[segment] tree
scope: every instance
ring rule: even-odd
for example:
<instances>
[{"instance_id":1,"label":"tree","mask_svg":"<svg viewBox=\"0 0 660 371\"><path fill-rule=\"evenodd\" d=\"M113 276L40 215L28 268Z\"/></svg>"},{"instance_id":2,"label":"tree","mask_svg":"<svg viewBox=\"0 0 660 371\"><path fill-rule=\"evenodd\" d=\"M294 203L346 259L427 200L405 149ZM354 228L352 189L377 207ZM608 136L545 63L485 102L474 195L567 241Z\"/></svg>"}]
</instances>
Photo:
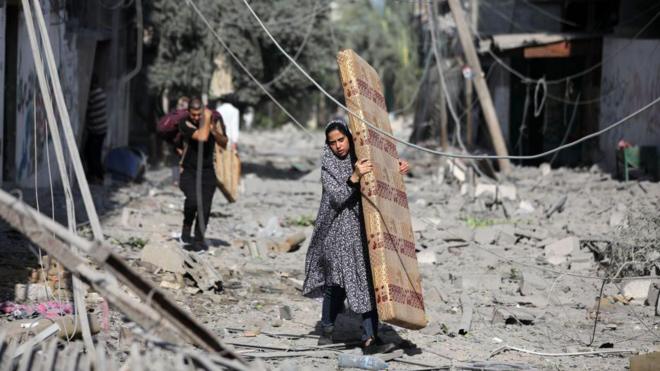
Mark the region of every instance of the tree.
<instances>
[{"instance_id":1,"label":"tree","mask_svg":"<svg viewBox=\"0 0 660 371\"><path fill-rule=\"evenodd\" d=\"M416 62L414 42L409 29L410 7L398 4L388 4L376 10L367 0L345 2L313 0L291 0L283 1L251 0L250 4L282 47L315 79L325 88L339 98L343 97L337 72L336 55L340 49L353 48L378 70L386 88L386 95L399 104L413 93L419 69ZM156 91L167 89L175 94L194 94L207 89L214 65L212 60L221 52L231 63L238 105L254 105L259 110L268 99L263 92L226 53L220 44L186 2L179 0L155 0L152 4L151 18L158 34L158 53L149 70L150 87ZM296 115L308 113L315 100L313 93L316 89L290 62L277 48L264 32L241 0L193 0L203 12L213 27L252 74L281 102ZM330 19L332 14L337 15L335 20Z\"/></svg>"},{"instance_id":2,"label":"tree","mask_svg":"<svg viewBox=\"0 0 660 371\"><path fill-rule=\"evenodd\" d=\"M190 7L176 0L158 0L153 3L153 19L159 34L158 56L149 70L151 87L157 90L167 88L177 93L201 92L204 84L208 84L214 66L213 59L221 52L232 65L236 94L240 102L257 105L267 99L261 90L225 51L216 39ZM196 3L232 51L256 78L263 83L276 98L290 104L306 97L312 86L296 69L290 67L288 59L279 52L240 0L221 1L197 0ZM262 0L252 0L250 4L282 46L292 55L297 55L297 60L313 76L327 83L327 74L333 74L334 57L329 60L330 37L326 31L328 26L327 6L314 0L294 0L273 2Z\"/></svg>"},{"instance_id":3,"label":"tree","mask_svg":"<svg viewBox=\"0 0 660 371\"><path fill-rule=\"evenodd\" d=\"M353 49L375 68L382 80L389 109L393 110L406 104L412 97L415 92L421 72L419 66L416 41L411 21L413 17L411 3L404 1L380 1L358 0L343 5L340 19L342 44Z\"/></svg>"}]
</instances>

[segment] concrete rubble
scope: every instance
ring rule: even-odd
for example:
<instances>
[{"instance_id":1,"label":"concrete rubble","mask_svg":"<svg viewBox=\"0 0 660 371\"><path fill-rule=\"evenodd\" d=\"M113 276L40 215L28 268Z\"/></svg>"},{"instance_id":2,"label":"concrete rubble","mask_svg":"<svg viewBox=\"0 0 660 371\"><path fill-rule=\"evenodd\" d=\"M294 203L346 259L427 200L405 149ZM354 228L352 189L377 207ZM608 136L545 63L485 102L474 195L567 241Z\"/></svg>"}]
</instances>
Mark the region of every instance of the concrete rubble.
<instances>
[{"instance_id":1,"label":"concrete rubble","mask_svg":"<svg viewBox=\"0 0 660 371\"><path fill-rule=\"evenodd\" d=\"M644 190L634 182L621 183L600 172L579 169L516 167L508 180L493 193L461 192L461 184L469 183L469 162L452 161L440 178L437 158L401 149L401 157L410 161L415 177L405 178L416 240L429 326L422 331L411 331L388 325L380 326L383 338L395 341L406 340L416 346L390 361L390 368L412 369L421 367L396 360L434 366L448 364L446 358L522 363L540 369L623 369L630 363L626 357L606 355L599 357L542 357L526 353L502 352L490 357L495 348L505 345L555 353L596 348L605 344L646 353L656 338L645 325L657 332L658 280L630 280L624 276L650 276L660 256L644 253L645 259L622 269L623 280L606 283L600 298L601 277L612 276L622 267L619 246L649 246L658 239L657 209L660 204L660 185L644 182ZM207 248L189 252L176 239L181 226L183 197L171 179L171 168L149 169L142 184L115 183L93 189L108 240L133 269L159 286L160 291L246 357L259 359L273 369L336 369L336 353L322 354L316 347L321 301L302 297L305 257L321 195L319 163L323 135L302 142L292 128L277 131L241 134L241 158L244 164L243 189L237 204L227 204L218 192L215 197L207 235ZM110 305L106 311L103 300L89 293L88 302L102 328L96 336L121 363L129 358L135 338L144 341L150 337ZM10 283L5 290L13 295L16 283L27 284L30 271L24 268L39 266L18 236L4 232L1 243L16 254L5 255L7 271L0 273ZM347 310L340 314L336 331L338 339L349 342L359 340L360 317ZM474 190L481 184L498 184L496 180L476 178ZM585 347L592 335L596 315L598 319L593 347ZM178 359L165 349L156 351L164 359ZM615 198L625 209L602 202ZM305 356L281 355L306 351ZM0 325L11 323L2 316Z\"/></svg>"}]
</instances>

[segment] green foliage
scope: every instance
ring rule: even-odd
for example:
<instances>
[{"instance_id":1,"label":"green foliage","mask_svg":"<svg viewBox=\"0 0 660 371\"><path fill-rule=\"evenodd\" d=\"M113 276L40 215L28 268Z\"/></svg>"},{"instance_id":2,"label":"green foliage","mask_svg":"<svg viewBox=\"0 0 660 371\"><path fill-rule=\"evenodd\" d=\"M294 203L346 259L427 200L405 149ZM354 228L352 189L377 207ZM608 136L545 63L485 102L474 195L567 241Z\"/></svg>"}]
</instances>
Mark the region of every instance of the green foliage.
<instances>
[{"instance_id":1,"label":"green foliage","mask_svg":"<svg viewBox=\"0 0 660 371\"><path fill-rule=\"evenodd\" d=\"M409 101L414 93L421 72L419 66L417 52L417 45L412 24L411 3L404 1L387 1L382 13L372 7L368 0L360 0L340 5L343 9L341 18L343 47L353 49L364 59L374 67L383 81L389 109L395 109L404 105Z\"/></svg>"},{"instance_id":2,"label":"green foliage","mask_svg":"<svg viewBox=\"0 0 660 371\"><path fill-rule=\"evenodd\" d=\"M137 237L129 237L129 239L125 241L122 241L115 239L116 244L117 244L123 247L127 247L135 249L143 249L144 247L148 242L148 240L146 239L141 238Z\"/></svg>"},{"instance_id":3,"label":"green foliage","mask_svg":"<svg viewBox=\"0 0 660 371\"><path fill-rule=\"evenodd\" d=\"M223 54L231 64L238 99L242 102L255 105L268 99L261 90L225 51L215 37L186 2L175 0L155 0L153 4L152 19L159 35L158 56L149 70L150 86L156 91L168 88L175 93L189 94L202 91L203 84L209 84L214 65L213 60L219 54ZM254 76L263 83L268 83L283 72L282 76L267 87L280 100L290 104L309 95L312 85L294 68L287 67L290 63L278 50L240 0L194 0L220 36ZM331 41L328 31L327 6L315 0L293 0L272 2L264 0L252 0L250 4L285 50L292 55L296 54L304 40L308 39L297 60L313 76L325 82L331 80L327 77L334 74L334 58L329 54Z\"/></svg>"},{"instance_id":4,"label":"green foliage","mask_svg":"<svg viewBox=\"0 0 660 371\"><path fill-rule=\"evenodd\" d=\"M285 224L288 226L300 226L302 227L313 226L315 222L315 218L312 216L306 215L302 215L296 218L287 218Z\"/></svg>"},{"instance_id":5,"label":"green foliage","mask_svg":"<svg viewBox=\"0 0 660 371\"><path fill-rule=\"evenodd\" d=\"M411 26L411 6L405 2L388 2L382 11L374 9L368 0L347 1L301 0L272 1L264 0L251 0L250 4L276 39L291 56L295 56L304 43L296 61L327 90L339 98L343 97L336 66L336 54L340 49L352 48L377 69L383 81L389 106L398 106L409 100L414 91L419 73L414 39ZM273 122L280 123L287 119L277 113L278 108L274 107L267 114L263 103L270 100L263 92L231 58L186 1L178 0L155 0L149 4L150 21L154 24L158 40L157 55L147 71L151 89L156 93L166 88L174 94L196 94L209 85L216 55L222 54L231 63L237 100L241 103L256 106L257 110L269 115ZM241 0L193 0L229 47L260 82L268 83L269 91L302 121L318 99L316 89L279 51L258 24Z\"/></svg>"},{"instance_id":6,"label":"green foliage","mask_svg":"<svg viewBox=\"0 0 660 371\"><path fill-rule=\"evenodd\" d=\"M469 217L466 219L466 223L468 227L473 229L483 227L491 226L497 223L496 222L495 220L486 219L482 219L474 217Z\"/></svg>"},{"instance_id":7,"label":"green foliage","mask_svg":"<svg viewBox=\"0 0 660 371\"><path fill-rule=\"evenodd\" d=\"M213 58L219 51L220 45L212 39L207 29L191 8L185 1L165 0L154 0L149 6L151 21L155 26L158 39L158 49L155 61L148 69L148 77L151 88L156 91L167 89L176 94L184 93L190 95L195 92L202 92L203 87L209 83L213 66ZM207 0L196 0L197 4L209 14L217 14L219 7L215 1Z\"/></svg>"}]
</instances>

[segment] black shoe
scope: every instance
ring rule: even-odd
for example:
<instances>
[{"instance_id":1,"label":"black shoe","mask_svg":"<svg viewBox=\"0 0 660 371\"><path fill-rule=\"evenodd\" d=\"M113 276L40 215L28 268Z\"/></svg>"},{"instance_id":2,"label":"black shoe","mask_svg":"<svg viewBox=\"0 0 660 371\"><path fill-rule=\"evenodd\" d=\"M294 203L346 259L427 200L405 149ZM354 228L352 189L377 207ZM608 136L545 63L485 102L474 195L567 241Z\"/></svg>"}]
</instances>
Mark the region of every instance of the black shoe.
<instances>
[{"instance_id":1,"label":"black shoe","mask_svg":"<svg viewBox=\"0 0 660 371\"><path fill-rule=\"evenodd\" d=\"M388 353L392 352L398 348L394 343L387 342L383 342L380 338L376 337L375 339L371 338L364 342L362 346L363 354L368 355Z\"/></svg>"},{"instance_id":2,"label":"black shoe","mask_svg":"<svg viewBox=\"0 0 660 371\"><path fill-rule=\"evenodd\" d=\"M332 336L334 327L330 327L328 328L323 328L320 337L319 337L317 345L322 346L332 344L334 343Z\"/></svg>"},{"instance_id":3,"label":"black shoe","mask_svg":"<svg viewBox=\"0 0 660 371\"><path fill-rule=\"evenodd\" d=\"M182 228L181 238L181 242L186 243L184 244L189 244L193 242L193 240L191 236L191 226L186 226L185 224Z\"/></svg>"}]
</instances>

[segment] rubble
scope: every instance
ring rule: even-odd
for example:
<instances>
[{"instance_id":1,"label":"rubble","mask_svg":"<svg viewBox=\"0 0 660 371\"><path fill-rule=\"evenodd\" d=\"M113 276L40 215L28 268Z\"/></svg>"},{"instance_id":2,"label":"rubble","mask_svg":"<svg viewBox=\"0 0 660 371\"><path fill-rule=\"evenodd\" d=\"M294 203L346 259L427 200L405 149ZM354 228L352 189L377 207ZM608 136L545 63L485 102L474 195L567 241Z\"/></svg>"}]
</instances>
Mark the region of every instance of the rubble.
<instances>
[{"instance_id":1,"label":"rubble","mask_svg":"<svg viewBox=\"0 0 660 371\"><path fill-rule=\"evenodd\" d=\"M660 293L660 282L656 281L657 282L652 282L650 283L648 291L644 304L647 305L654 307L657 303L659 299Z\"/></svg>"},{"instance_id":2,"label":"rubble","mask_svg":"<svg viewBox=\"0 0 660 371\"><path fill-rule=\"evenodd\" d=\"M419 264L433 264L437 263L437 257L435 251L428 249L427 249L417 253L417 260Z\"/></svg>"},{"instance_id":3,"label":"rubble","mask_svg":"<svg viewBox=\"0 0 660 371\"><path fill-rule=\"evenodd\" d=\"M623 294L624 296L632 298L635 302L640 304L645 302L649 293L651 287L652 281L650 280L633 280L628 282L623 285Z\"/></svg>"},{"instance_id":4,"label":"rubble","mask_svg":"<svg viewBox=\"0 0 660 371\"><path fill-rule=\"evenodd\" d=\"M476 242L483 245L494 244L496 243L501 232L493 227L485 227L483 228L479 228L475 230L473 239Z\"/></svg>"},{"instance_id":5,"label":"rubble","mask_svg":"<svg viewBox=\"0 0 660 371\"><path fill-rule=\"evenodd\" d=\"M509 308L495 308L493 312L491 323L496 324L504 324L511 325L509 324L524 325L534 325L535 317L531 314L522 310Z\"/></svg>"},{"instance_id":6,"label":"rubble","mask_svg":"<svg viewBox=\"0 0 660 371\"><path fill-rule=\"evenodd\" d=\"M545 246L545 253L546 259L550 264L555 265L559 265L568 261L568 256L575 252L578 252L580 248L580 242L578 238L574 237L568 237L556 242L550 244Z\"/></svg>"},{"instance_id":7,"label":"rubble","mask_svg":"<svg viewBox=\"0 0 660 371\"><path fill-rule=\"evenodd\" d=\"M160 243L154 242L147 243L141 252L140 259L162 270L175 273L185 273L186 271L184 267L187 253L178 245L164 241L160 241Z\"/></svg>"},{"instance_id":8,"label":"rubble","mask_svg":"<svg viewBox=\"0 0 660 371\"><path fill-rule=\"evenodd\" d=\"M516 187L518 203L505 200L511 214L505 217L501 206L460 194L457 182L436 183L435 176L411 159L412 166L419 168L414 179L405 179L417 225L416 240L421 271L429 326L421 331L403 331L383 325L380 333L388 340L408 339L420 347L411 355L403 355L403 360L436 365L443 361L428 351L442 343L444 354L455 359L488 359L495 341L498 345L534 343L537 350L582 350L576 340L591 338L601 280L574 277L570 274L604 277L609 263L617 269L631 257L612 254L624 233L653 237L653 223L640 230L636 212L650 214L632 192L617 190L622 184L582 170L558 168L540 180L538 167L515 168L510 180ZM299 369L336 367L336 360L317 354L315 329L320 318L321 302L303 297L304 259L309 238L285 253L269 248L264 241L279 242L301 232L308 238L312 227L301 224L315 215L321 193L318 168L295 180L278 173L274 179L253 165L272 161L273 168L289 169L288 158L272 153L279 150L263 143L277 142L288 148L294 139L275 133L246 134L241 157L257 187L248 184L238 204L228 204L220 197L215 198L208 232L209 250L184 253L183 270L142 260L146 250L156 247L150 254L166 253L168 246L181 247L169 237L179 228L182 198L177 188L166 183L159 192L148 192L170 175L166 169L147 172L148 184L117 187L107 196L109 204L122 206L105 215L103 228L111 241L128 241L129 237L148 241L144 248L124 243L113 246L141 276L156 282L162 292L229 344L233 342L243 357L261 358L273 368L281 367L284 352L292 365ZM630 347L639 350L648 346L648 337L641 336L638 322L630 318L630 298L617 293L615 285L605 286L594 344L612 343L616 347L620 339L626 338ZM130 323L110 305L108 331L96 337L117 344L116 354L128 357L132 342L144 341L137 325L122 331ZM558 368L622 369L628 365L626 357L580 357L579 365L568 356L552 358ZM615 194L631 213L627 230L608 226L613 209L602 204L602 199L611 199ZM337 328L342 340L359 338L359 318L349 311L341 312ZM566 238L572 238L570 253L559 248L560 265L547 265L545 255ZM546 358L520 352L515 359L537 368L548 367ZM644 323L653 323L655 312L651 297L649 306L632 308ZM635 274L646 275L660 256L643 249L645 272L636 266ZM545 211L565 195L575 193L559 212L546 219ZM317 160L319 152L310 145L289 161L306 163L299 156ZM536 207L532 213L514 213L523 200ZM655 184L643 184L649 191L646 202L654 206L652 195L659 190ZM101 308L104 301L90 297L92 308ZM139 218L144 227L127 230ZM397 369L414 368L394 360ZM435 169L438 163L433 158L428 169ZM195 276L207 289L199 289ZM502 353L498 362L510 356ZM225 331L233 326L241 331ZM142 198L150 193L149 203ZM622 275L633 275L624 269Z\"/></svg>"},{"instance_id":9,"label":"rubble","mask_svg":"<svg viewBox=\"0 0 660 371\"><path fill-rule=\"evenodd\" d=\"M529 272L523 272L521 277L519 281L519 285L518 292L523 296L529 296L533 295L539 291L544 291L547 287L547 282L541 277L533 273Z\"/></svg>"},{"instance_id":10,"label":"rubble","mask_svg":"<svg viewBox=\"0 0 660 371\"><path fill-rule=\"evenodd\" d=\"M517 198L517 190L515 186L510 184L504 185L497 185L478 183L475 188L475 196L478 197L487 196L494 200L506 200L515 201Z\"/></svg>"},{"instance_id":11,"label":"rubble","mask_svg":"<svg viewBox=\"0 0 660 371\"><path fill-rule=\"evenodd\" d=\"M302 232L298 232L287 237L283 239L274 240L272 239L267 239L261 240L257 243L262 246L265 251L275 252L280 253L289 253L297 251L305 240L306 238L306 234Z\"/></svg>"}]
</instances>

